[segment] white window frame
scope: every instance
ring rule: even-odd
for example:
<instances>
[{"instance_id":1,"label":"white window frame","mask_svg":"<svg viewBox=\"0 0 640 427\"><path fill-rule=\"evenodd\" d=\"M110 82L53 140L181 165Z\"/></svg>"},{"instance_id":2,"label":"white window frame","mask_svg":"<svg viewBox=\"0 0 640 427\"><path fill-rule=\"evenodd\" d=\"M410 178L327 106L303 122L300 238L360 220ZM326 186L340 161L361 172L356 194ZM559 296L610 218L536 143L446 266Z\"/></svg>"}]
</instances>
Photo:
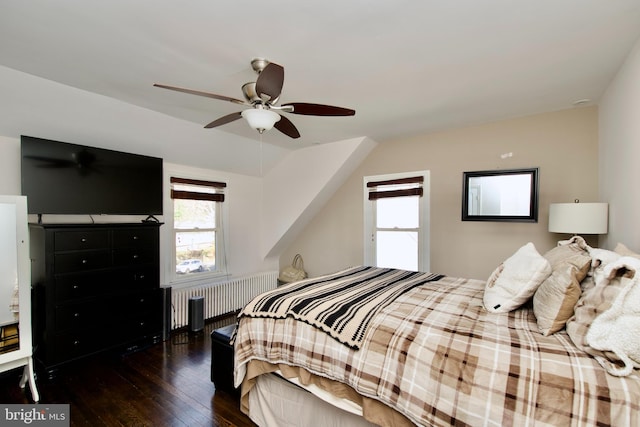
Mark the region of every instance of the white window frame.
<instances>
[{"instance_id":1,"label":"white window frame","mask_svg":"<svg viewBox=\"0 0 640 427\"><path fill-rule=\"evenodd\" d=\"M365 265L371 266L375 266L377 261L376 252L376 200L369 200L369 188L366 187L368 182L391 180L422 176L423 180L422 186L424 194L420 197L419 208L418 251L418 271L430 272L430 233L429 229L430 223L430 171L419 171L369 176L363 177L364 228L364 240L363 244L364 250L364 259Z\"/></svg>"},{"instance_id":2,"label":"white window frame","mask_svg":"<svg viewBox=\"0 0 640 427\"><path fill-rule=\"evenodd\" d=\"M214 282L228 276L227 268L228 262L227 256L228 216L229 197L230 191L228 179L213 175L193 173L188 169L178 168L174 169L165 165L165 183L164 208L165 212L163 230L164 241L161 247L167 248L164 266L164 282L176 288L195 286L202 284ZM171 188L170 179L171 175L189 179L211 181L224 182L228 185L225 190L225 202L217 202L216 217L216 228L219 232L216 236L216 270L209 273L201 273L194 275L177 275L176 270L176 232L181 230L176 230L174 226L174 201L171 197Z\"/></svg>"}]
</instances>

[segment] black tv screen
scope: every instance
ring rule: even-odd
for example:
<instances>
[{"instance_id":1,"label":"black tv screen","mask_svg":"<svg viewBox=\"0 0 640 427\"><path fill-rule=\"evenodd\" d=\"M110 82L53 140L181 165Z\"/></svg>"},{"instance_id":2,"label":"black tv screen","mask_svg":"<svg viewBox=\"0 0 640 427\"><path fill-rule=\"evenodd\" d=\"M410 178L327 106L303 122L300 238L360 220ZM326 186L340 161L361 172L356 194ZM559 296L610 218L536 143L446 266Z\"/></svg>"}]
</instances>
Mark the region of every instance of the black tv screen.
<instances>
[{"instance_id":1,"label":"black tv screen","mask_svg":"<svg viewBox=\"0 0 640 427\"><path fill-rule=\"evenodd\" d=\"M163 164L161 158L140 155L26 136L21 136L21 177L22 195L27 196L28 213L32 214L161 215L163 206Z\"/></svg>"}]
</instances>

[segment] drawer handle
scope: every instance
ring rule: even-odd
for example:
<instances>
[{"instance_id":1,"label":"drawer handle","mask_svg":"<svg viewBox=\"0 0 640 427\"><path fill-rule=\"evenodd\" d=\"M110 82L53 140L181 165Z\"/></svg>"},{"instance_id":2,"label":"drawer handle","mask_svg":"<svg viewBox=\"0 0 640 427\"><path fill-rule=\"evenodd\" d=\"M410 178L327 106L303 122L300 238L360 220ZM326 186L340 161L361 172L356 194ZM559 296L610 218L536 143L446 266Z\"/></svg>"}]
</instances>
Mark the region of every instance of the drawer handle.
<instances>
[{"instance_id":1,"label":"drawer handle","mask_svg":"<svg viewBox=\"0 0 640 427\"><path fill-rule=\"evenodd\" d=\"M133 240L137 240L140 238L137 236L133 236Z\"/></svg>"},{"instance_id":2,"label":"drawer handle","mask_svg":"<svg viewBox=\"0 0 640 427\"><path fill-rule=\"evenodd\" d=\"M84 259L81 261L83 265L88 263L88 260L86 259Z\"/></svg>"},{"instance_id":3,"label":"drawer handle","mask_svg":"<svg viewBox=\"0 0 640 427\"><path fill-rule=\"evenodd\" d=\"M72 286L73 291L74 290L78 290L79 289L79 285L75 284Z\"/></svg>"},{"instance_id":4,"label":"drawer handle","mask_svg":"<svg viewBox=\"0 0 640 427\"><path fill-rule=\"evenodd\" d=\"M81 238L81 242L84 243L86 243L87 239L85 238Z\"/></svg>"},{"instance_id":5,"label":"drawer handle","mask_svg":"<svg viewBox=\"0 0 640 427\"><path fill-rule=\"evenodd\" d=\"M139 323L140 327L144 327L145 326L145 322L142 321Z\"/></svg>"},{"instance_id":6,"label":"drawer handle","mask_svg":"<svg viewBox=\"0 0 640 427\"><path fill-rule=\"evenodd\" d=\"M139 258L139 255L138 254L134 254L133 257L134 260Z\"/></svg>"},{"instance_id":7,"label":"drawer handle","mask_svg":"<svg viewBox=\"0 0 640 427\"><path fill-rule=\"evenodd\" d=\"M80 317L80 313L76 312L75 314L74 312L74 318L78 318Z\"/></svg>"},{"instance_id":8,"label":"drawer handle","mask_svg":"<svg viewBox=\"0 0 640 427\"><path fill-rule=\"evenodd\" d=\"M76 346L78 346L80 343L80 341L76 339L76 340L73 341L73 345Z\"/></svg>"}]
</instances>

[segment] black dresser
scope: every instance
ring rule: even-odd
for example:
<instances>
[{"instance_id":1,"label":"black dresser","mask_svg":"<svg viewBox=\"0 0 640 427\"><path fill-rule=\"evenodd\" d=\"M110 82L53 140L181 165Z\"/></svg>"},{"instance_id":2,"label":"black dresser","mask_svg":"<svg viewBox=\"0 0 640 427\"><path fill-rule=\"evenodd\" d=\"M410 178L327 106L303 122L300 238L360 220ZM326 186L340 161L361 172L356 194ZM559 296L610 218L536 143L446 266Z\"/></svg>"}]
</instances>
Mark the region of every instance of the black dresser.
<instances>
[{"instance_id":1,"label":"black dresser","mask_svg":"<svg viewBox=\"0 0 640 427\"><path fill-rule=\"evenodd\" d=\"M52 377L59 366L74 360L97 352L116 348L130 351L145 345L160 341L162 333L162 309L159 282L159 223L129 224L30 224L30 238L33 294L32 305L34 352L37 367L46 371Z\"/></svg>"}]
</instances>

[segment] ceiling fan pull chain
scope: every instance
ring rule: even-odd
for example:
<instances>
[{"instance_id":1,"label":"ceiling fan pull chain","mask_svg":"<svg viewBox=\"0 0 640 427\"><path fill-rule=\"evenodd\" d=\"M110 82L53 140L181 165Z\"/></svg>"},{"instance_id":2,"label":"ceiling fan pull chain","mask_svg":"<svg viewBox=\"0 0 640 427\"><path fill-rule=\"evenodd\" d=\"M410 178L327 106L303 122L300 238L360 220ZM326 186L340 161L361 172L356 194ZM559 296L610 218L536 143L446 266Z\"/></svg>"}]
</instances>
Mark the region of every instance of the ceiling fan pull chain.
<instances>
[{"instance_id":1,"label":"ceiling fan pull chain","mask_svg":"<svg viewBox=\"0 0 640 427\"><path fill-rule=\"evenodd\" d=\"M260 133L260 137L259 154L259 160L260 164L259 167L260 167L259 171L259 175L262 179L263 175L263 137L262 133Z\"/></svg>"}]
</instances>

